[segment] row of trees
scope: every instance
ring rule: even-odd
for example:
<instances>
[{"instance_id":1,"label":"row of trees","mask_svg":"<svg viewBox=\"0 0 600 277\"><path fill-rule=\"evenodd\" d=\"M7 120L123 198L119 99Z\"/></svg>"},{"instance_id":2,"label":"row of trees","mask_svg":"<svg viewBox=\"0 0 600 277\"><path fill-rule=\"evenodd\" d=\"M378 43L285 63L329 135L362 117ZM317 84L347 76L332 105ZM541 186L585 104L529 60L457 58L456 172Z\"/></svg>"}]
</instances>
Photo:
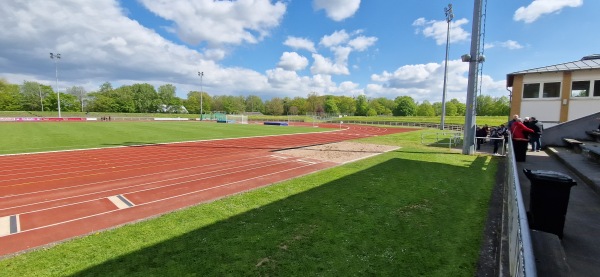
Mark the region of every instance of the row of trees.
<instances>
[{"instance_id":1,"label":"row of trees","mask_svg":"<svg viewBox=\"0 0 600 277\"><path fill-rule=\"evenodd\" d=\"M200 113L200 102L204 112L216 111L234 114L249 112L258 112L270 115L303 115L313 113L322 113L367 116L387 115L404 116L440 116L442 111L442 103L425 101L419 103L409 96L399 96L394 99L378 98L369 99L363 95L356 97L326 95L321 96L314 92L309 93L307 97L282 98L276 97L265 101L256 95L240 96L216 95L212 96L205 92L190 91L185 100L176 96L176 87L170 84L162 85L157 88L149 84L133 84L115 88L107 81L96 91L88 93L83 87L76 86L66 89L65 93L60 94L61 111L74 112L166 113ZM0 110L5 111L56 111L58 107L58 96L52 87L35 82L25 81L22 85L12 84L0 79ZM482 95L477 97L477 115L506 115L510 112L508 97L494 98ZM446 116L465 116L466 106L455 98L446 103Z\"/></svg>"}]
</instances>

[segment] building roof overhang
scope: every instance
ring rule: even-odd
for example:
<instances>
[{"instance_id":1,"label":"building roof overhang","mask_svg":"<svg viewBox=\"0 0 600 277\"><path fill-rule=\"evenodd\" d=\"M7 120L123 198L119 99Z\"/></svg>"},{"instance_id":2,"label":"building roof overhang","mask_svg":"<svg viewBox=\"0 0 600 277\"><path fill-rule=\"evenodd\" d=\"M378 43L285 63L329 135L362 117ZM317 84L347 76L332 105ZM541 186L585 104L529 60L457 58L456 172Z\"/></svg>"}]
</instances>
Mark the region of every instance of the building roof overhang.
<instances>
[{"instance_id":1,"label":"building roof overhang","mask_svg":"<svg viewBox=\"0 0 600 277\"><path fill-rule=\"evenodd\" d=\"M581 60L570 62L560 64L537 68L520 71L515 72L507 74L506 83L506 87L513 87L514 76L519 75L538 73L548 73L570 71L587 70L596 69L600 69L600 54L593 54L595 55L584 56Z\"/></svg>"}]
</instances>

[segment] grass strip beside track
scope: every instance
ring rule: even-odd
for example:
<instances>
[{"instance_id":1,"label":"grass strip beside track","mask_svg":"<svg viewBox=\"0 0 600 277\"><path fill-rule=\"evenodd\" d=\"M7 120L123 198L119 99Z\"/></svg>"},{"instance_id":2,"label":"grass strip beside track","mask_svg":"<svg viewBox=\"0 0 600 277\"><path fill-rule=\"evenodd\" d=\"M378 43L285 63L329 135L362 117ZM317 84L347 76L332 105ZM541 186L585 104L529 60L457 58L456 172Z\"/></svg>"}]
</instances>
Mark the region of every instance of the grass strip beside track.
<instances>
[{"instance_id":1,"label":"grass strip beside track","mask_svg":"<svg viewBox=\"0 0 600 277\"><path fill-rule=\"evenodd\" d=\"M488 156L468 156L443 148L426 147L419 144L420 131L364 139L368 142L403 146L399 150L252 191L165 215L155 219L130 225L67 242L46 250L35 251L0 261L0 276L216 276L354 276L358 275L399 276L474 276L483 229L497 165L495 158Z\"/></svg>"},{"instance_id":2,"label":"grass strip beside track","mask_svg":"<svg viewBox=\"0 0 600 277\"><path fill-rule=\"evenodd\" d=\"M0 123L0 150L0 154L24 153L87 148L148 144L170 142L258 136L313 132L329 130L309 127L292 127L266 126L254 124L227 124L208 122L25 122L23 123Z\"/></svg>"}]
</instances>

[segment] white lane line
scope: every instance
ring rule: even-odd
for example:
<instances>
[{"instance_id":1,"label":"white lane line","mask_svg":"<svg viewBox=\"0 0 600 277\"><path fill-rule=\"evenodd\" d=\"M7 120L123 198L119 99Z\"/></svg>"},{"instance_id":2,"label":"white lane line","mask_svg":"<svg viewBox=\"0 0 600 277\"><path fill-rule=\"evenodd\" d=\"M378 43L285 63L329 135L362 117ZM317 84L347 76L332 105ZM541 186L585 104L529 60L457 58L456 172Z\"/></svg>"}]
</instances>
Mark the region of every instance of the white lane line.
<instances>
[{"instance_id":1,"label":"white lane line","mask_svg":"<svg viewBox=\"0 0 600 277\"><path fill-rule=\"evenodd\" d=\"M147 174L132 176L121 178L109 180L95 182L72 186L67 187L63 187L52 189L42 190L25 193L17 194L13 194L4 196L0 196L0 199L8 198L12 198L20 196L57 191L90 186L121 181L143 177L147 177L157 175L163 175L167 173L171 173L188 170L195 169L199 169L212 166L225 165L231 163L238 163L241 161L248 161L263 158L265 158L261 156L259 157L255 157L239 160L222 162L213 164L205 164L197 166L181 168L172 170L158 172Z\"/></svg>"},{"instance_id":2,"label":"white lane line","mask_svg":"<svg viewBox=\"0 0 600 277\"><path fill-rule=\"evenodd\" d=\"M0 181L0 183L4 182L13 181L23 181L27 183L26 180L34 179L38 179L41 177L50 177L71 176L74 174L81 174L91 172L95 173L90 175L106 174L107 172L99 169L99 167L108 166L114 169L117 169L117 172L121 172L133 170L143 168L149 168L156 167L156 161L147 161L149 162L136 163L138 164L132 163L126 164L125 162L117 163L104 164L100 164L92 165L96 167L94 168L85 167L89 169L55 173L47 174L40 174L43 172L54 172L57 170L40 170L35 172L37 173L32 175L29 173L5 174L2 176L21 175L30 175L25 177L12 178L3 180ZM186 158L177 160L182 162L186 160L194 159L194 157L187 158L187 155ZM174 160L161 160L161 164L165 164ZM78 167L69 167L70 170L80 168Z\"/></svg>"},{"instance_id":3,"label":"white lane line","mask_svg":"<svg viewBox=\"0 0 600 277\"><path fill-rule=\"evenodd\" d=\"M279 171L242 180L230 183L228 183L208 188L190 192L177 195L148 202L143 203L135 206L143 206L156 203L178 198L186 196L200 193L211 190L229 186L234 185L238 183L246 182L255 179L259 179L268 176L280 174L284 172L311 166L309 165L300 166ZM60 225L85 219L103 215L113 213L121 210L113 210L96 214L73 219L38 227L25 230L20 233L22 233Z\"/></svg>"},{"instance_id":4,"label":"white lane line","mask_svg":"<svg viewBox=\"0 0 600 277\"><path fill-rule=\"evenodd\" d=\"M0 209L1 210L7 210L15 208L23 207L46 203L84 196L102 193L117 190L121 190L133 187L145 186L151 184L188 178L192 176L197 176L206 175L210 173L226 172L220 174L203 177L180 182L173 183L161 186L138 190L130 191L127 192L128 194L141 192L176 186L208 179L225 176L237 173L256 170L256 169L265 168L272 166L285 164L289 163L286 161L274 163L271 161L266 161L256 164L230 168L226 168L218 170L179 177L165 180L161 180L127 187L123 187L91 193L69 197L58 199L39 202L24 205L16 206ZM35 210L24 212L21 214L29 214L37 212L59 208L76 205L89 202L97 201L99 199L91 199L89 200L76 202ZM251 168L242 170L232 171L232 169L247 167L248 166L252 166ZM256 167L260 164L265 164L264 166Z\"/></svg>"}]
</instances>

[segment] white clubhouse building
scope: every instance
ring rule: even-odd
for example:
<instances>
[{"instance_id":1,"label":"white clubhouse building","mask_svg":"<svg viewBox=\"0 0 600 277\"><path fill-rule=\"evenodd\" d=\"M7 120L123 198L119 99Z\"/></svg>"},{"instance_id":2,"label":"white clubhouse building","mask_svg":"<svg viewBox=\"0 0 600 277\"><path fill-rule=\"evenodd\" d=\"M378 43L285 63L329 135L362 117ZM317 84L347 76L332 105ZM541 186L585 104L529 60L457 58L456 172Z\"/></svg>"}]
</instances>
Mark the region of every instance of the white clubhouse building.
<instances>
[{"instance_id":1,"label":"white clubhouse building","mask_svg":"<svg viewBox=\"0 0 600 277\"><path fill-rule=\"evenodd\" d=\"M507 74L507 88L512 88L511 99L511 115L517 114L523 117L535 117L549 126L569 121L595 113L600 112L600 54L584 56L581 60L571 62L515 72Z\"/></svg>"}]
</instances>

